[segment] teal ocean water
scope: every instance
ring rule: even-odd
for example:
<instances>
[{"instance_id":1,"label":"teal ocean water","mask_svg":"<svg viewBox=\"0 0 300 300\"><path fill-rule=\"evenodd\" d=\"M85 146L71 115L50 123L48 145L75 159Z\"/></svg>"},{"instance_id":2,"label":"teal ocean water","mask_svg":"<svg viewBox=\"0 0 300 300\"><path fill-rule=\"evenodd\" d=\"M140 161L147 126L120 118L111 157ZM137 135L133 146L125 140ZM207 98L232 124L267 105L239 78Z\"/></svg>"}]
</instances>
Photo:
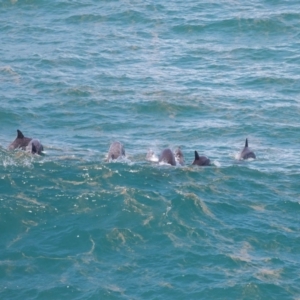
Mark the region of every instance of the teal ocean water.
<instances>
[{"instance_id":1,"label":"teal ocean water","mask_svg":"<svg viewBox=\"0 0 300 300\"><path fill-rule=\"evenodd\" d=\"M172 1L18 0L0 0L0 94L1 98L0 163L0 299L255 299L300 299L300 151L300 53L300 1ZM174 150L180 145L185 157L185 166L168 166L145 160L149 148L157 154L167 146ZM44 156L31 155L21 150L8 151L7 147L16 137L18 128L27 136L40 139L44 146ZM125 145L126 158L113 162L105 161L112 141L120 141ZM246 137L257 156L256 160L238 161L237 156L244 145ZM195 150L211 159L212 165L208 167L191 166Z\"/></svg>"}]
</instances>

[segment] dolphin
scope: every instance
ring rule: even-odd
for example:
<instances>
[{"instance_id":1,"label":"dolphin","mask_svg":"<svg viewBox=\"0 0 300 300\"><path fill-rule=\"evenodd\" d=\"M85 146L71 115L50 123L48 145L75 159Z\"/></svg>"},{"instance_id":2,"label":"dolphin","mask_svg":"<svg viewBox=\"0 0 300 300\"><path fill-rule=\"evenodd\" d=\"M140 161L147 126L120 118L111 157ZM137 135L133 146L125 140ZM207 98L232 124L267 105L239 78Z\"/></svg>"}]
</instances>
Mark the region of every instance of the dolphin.
<instances>
[{"instance_id":1,"label":"dolphin","mask_svg":"<svg viewBox=\"0 0 300 300\"><path fill-rule=\"evenodd\" d=\"M125 156L125 150L123 144L119 143L121 142L115 141L117 142L113 142L110 146L108 153L107 161L111 160L112 159L116 159L120 157Z\"/></svg>"},{"instance_id":2,"label":"dolphin","mask_svg":"<svg viewBox=\"0 0 300 300\"><path fill-rule=\"evenodd\" d=\"M40 155L43 150L43 146L38 139L32 139L29 143L27 147L26 146L26 150L32 153L33 154L38 154Z\"/></svg>"},{"instance_id":3,"label":"dolphin","mask_svg":"<svg viewBox=\"0 0 300 300\"><path fill-rule=\"evenodd\" d=\"M35 153L39 154L43 151L43 147L39 140L26 137L23 134L20 130L17 130L17 136L15 140L10 144L8 148L9 150L13 150L19 148L23 150L29 151L30 153L35 154Z\"/></svg>"},{"instance_id":4,"label":"dolphin","mask_svg":"<svg viewBox=\"0 0 300 300\"><path fill-rule=\"evenodd\" d=\"M32 139L32 138L25 137L21 131L19 130L17 130L17 136L15 140L10 144L8 148L9 150L13 150L18 148L22 148L20 149L25 150L28 145Z\"/></svg>"},{"instance_id":5,"label":"dolphin","mask_svg":"<svg viewBox=\"0 0 300 300\"><path fill-rule=\"evenodd\" d=\"M240 151L239 159L245 159L243 160L250 158L251 158L255 159L256 157L255 153L248 147L248 140L246 137L245 146L241 152Z\"/></svg>"},{"instance_id":6,"label":"dolphin","mask_svg":"<svg viewBox=\"0 0 300 300\"><path fill-rule=\"evenodd\" d=\"M43 145L41 143L38 139L34 139L26 137L25 137L23 133L18 129L17 132L18 134L15 140L8 146L8 150L12 150L20 148L20 149L29 151L30 153L35 154L35 153L40 154L44 149Z\"/></svg>"},{"instance_id":7,"label":"dolphin","mask_svg":"<svg viewBox=\"0 0 300 300\"><path fill-rule=\"evenodd\" d=\"M175 151L175 159L180 165L184 165L184 156L182 152L180 147L178 147Z\"/></svg>"},{"instance_id":8,"label":"dolphin","mask_svg":"<svg viewBox=\"0 0 300 300\"><path fill-rule=\"evenodd\" d=\"M176 166L176 163L174 155L172 151L168 148L164 149L161 153L159 158L159 162L163 162L173 165L171 166Z\"/></svg>"},{"instance_id":9,"label":"dolphin","mask_svg":"<svg viewBox=\"0 0 300 300\"><path fill-rule=\"evenodd\" d=\"M198 152L196 150L195 153L195 158L192 164L193 165L203 166L207 166L210 165L210 161L207 157L203 156L199 156Z\"/></svg>"}]
</instances>

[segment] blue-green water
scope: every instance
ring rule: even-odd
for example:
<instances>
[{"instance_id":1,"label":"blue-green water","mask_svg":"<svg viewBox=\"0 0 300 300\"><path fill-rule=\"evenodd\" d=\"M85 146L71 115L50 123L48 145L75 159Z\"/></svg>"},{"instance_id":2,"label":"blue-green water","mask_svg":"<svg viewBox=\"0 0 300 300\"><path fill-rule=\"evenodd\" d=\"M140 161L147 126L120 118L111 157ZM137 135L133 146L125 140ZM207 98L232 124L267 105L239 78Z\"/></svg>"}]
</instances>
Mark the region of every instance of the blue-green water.
<instances>
[{"instance_id":1,"label":"blue-green water","mask_svg":"<svg viewBox=\"0 0 300 300\"><path fill-rule=\"evenodd\" d=\"M0 167L0 299L300 299L300 185L299 119L300 111L300 5L299 1L191 1L87 1L0 0L0 90L1 94ZM7 146L15 139L18 128L27 136L39 138L45 147L45 156L33 156L21 151L7 152ZM181 146L187 165L174 167L152 163L145 159L149 148L157 153L165 147L175 148ZM127 159L109 163L105 161L110 142L120 140L125 146ZM257 157L256 161L239 161L235 158L244 145L246 136ZM191 167L195 150L211 159L212 166L204 168Z\"/></svg>"}]
</instances>

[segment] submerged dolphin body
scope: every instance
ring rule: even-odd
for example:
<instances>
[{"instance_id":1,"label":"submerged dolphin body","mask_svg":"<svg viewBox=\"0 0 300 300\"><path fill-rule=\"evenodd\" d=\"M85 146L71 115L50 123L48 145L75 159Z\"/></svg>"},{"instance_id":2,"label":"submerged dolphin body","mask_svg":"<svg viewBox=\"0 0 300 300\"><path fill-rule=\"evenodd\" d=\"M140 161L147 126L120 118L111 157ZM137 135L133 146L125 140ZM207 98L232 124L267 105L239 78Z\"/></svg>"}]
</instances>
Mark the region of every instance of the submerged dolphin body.
<instances>
[{"instance_id":1,"label":"submerged dolphin body","mask_svg":"<svg viewBox=\"0 0 300 300\"><path fill-rule=\"evenodd\" d=\"M169 164L173 166L176 166L176 163L175 158L173 152L168 148L164 149L161 153L161 154L159 158L159 162L163 162Z\"/></svg>"},{"instance_id":2,"label":"submerged dolphin body","mask_svg":"<svg viewBox=\"0 0 300 300\"><path fill-rule=\"evenodd\" d=\"M255 159L256 157L255 153L248 147L248 140L246 137L245 146L241 152L239 156L239 159L245 159L243 160L250 158L251 158Z\"/></svg>"},{"instance_id":3,"label":"submerged dolphin body","mask_svg":"<svg viewBox=\"0 0 300 300\"><path fill-rule=\"evenodd\" d=\"M210 161L207 157L203 156L199 156L198 152L196 150L195 153L195 158L192 164L193 165L204 166L208 166L210 165Z\"/></svg>"},{"instance_id":4,"label":"submerged dolphin body","mask_svg":"<svg viewBox=\"0 0 300 300\"><path fill-rule=\"evenodd\" d=\"M109 161L110 160L116 159L120 157L125 156L125 150L123 144L119 143L121 142L116 141L111 144L109 149L108 154L107 160Z\"/></svg>"}]
</instances>

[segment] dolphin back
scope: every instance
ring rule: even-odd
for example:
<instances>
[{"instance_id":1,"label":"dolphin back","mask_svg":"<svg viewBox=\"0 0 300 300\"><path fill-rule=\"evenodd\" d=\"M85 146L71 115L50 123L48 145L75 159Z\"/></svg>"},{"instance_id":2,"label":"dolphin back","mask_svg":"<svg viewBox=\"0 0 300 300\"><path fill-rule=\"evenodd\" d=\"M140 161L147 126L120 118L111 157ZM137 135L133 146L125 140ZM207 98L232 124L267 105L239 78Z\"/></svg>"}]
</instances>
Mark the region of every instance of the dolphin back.
<instances>
[{"instance_id":1,"label":"dolphin back","mask_svg":"<svg viewBox=\"0 0 300 300\"><path fill-rule=\"evenodd\" d=\"M209 159L205 156L199 156L198 152L196 150L195 153L195 158L192 164L192 165L205 166L209 166L210 164L210 159Z\"/></svg>"},{"instance_id":2,"label":"dolphin back","mask_svg":"<svg viewBox=\"0 0 300 300\"><path fill-rule=\"evenodd\" d=\"M25 150L28 145L32 139L32 138L25 137L21 131L19 130L17 130L17 136L16 138L8 147L9 150L12 150L20 148L23 150Z\"/></svg>"},{"instance_id":3,"label":"dolphin back","mask_svg":"<svg viewBox=\"0 0 300 300\"><path fill-rule=\"evenodd\" d=\"M240 159L245 159L243 160L251 158L255 159L256 157L255 153L249 148L248 144L248 140L246 137L245 146L241 152L240 155Z\"/></svg>"},{"instance_id":4,"label":"dolphin back","mask_svg":"<svg viewBox=\"0 0 300 300\"><path fill-rule=\"evenodd\" d=\"M255 159L256 157L255 153L249 149L244 149L241 154L241 159L247 159L251 158Z\"/></svg>"}]
</instances>

